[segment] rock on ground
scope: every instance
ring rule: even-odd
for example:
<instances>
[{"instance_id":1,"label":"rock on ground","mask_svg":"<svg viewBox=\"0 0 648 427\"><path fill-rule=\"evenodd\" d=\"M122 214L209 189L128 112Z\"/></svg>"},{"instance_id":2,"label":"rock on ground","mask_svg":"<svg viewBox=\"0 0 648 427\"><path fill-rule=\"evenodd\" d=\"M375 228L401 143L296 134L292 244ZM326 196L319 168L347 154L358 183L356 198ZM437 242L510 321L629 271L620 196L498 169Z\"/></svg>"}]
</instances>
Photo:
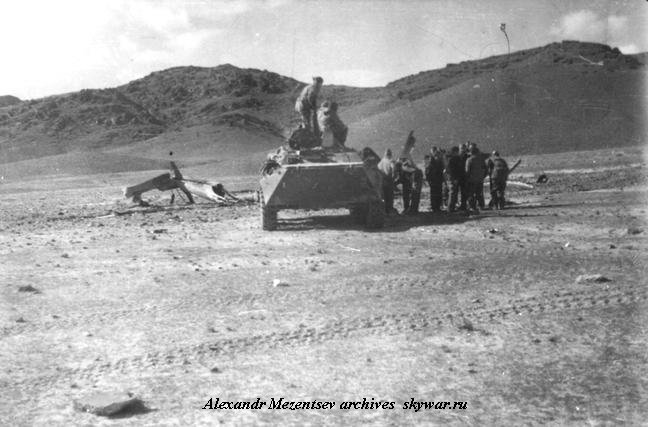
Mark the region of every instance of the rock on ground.
<instances>
[{"instance_id":1,"label":"rock on ground","mask_svg":"<svg viewBox=\"0 0 648 427\"><path fill-rule=\"evenodd\" d=\"M142 401L129 393L115 392L101 392L90 395L85 398L75 402L75 408L80 411L102 416L110 416L115 415L132 408L140 408L144 406Z\"/></svg>"}]
</instances>

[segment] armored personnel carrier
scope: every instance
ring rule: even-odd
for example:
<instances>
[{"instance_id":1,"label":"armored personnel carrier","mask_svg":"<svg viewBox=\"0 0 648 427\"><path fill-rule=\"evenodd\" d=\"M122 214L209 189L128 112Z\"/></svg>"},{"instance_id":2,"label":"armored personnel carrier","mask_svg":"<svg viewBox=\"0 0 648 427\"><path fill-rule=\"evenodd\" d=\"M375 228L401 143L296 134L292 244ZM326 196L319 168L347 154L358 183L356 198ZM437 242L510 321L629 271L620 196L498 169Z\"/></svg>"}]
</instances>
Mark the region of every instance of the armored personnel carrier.
<instances>
[{"instance_id":1,"label":"armored personnel carrier","mask_svg":"<svg viewBox=\"0 0 648 427\"><path fill-rule=\"evenodd\" d=\"M324 147L315 145L310 147L298 146L290 143L269 154L262 169L260 182L261 188L260 197L262 229L273 230L277 228L279 211L285 209L314 210L336 208L348 208L355 219L368 228L381 228L384 224L384 203L382 197L382 178L377 167L378 157L369 148L360 153L344 146Z\"/></svg>"}]
</instances>

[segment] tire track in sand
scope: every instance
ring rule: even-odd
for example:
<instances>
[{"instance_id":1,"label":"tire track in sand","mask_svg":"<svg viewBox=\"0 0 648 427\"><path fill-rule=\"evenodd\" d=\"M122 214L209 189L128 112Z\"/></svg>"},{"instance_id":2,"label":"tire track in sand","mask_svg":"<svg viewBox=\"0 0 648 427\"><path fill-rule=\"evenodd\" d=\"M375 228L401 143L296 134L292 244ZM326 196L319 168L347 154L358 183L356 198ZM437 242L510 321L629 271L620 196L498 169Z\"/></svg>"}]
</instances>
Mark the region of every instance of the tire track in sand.
<instances>
[{"instance_id":1,"label":"tire track in sand","mask_svg":"<svg viewBox=\"0 0 648 427\"><path fill-rule=\"evenodd\" d=\"M27 379L17 383L10 383L5 386L17 386L24 390L31 388L51 387L62 381L69 381L74 378L91 379L104 374L134 370L143 370L165 366L180 366L201 361L210 357L254 351L267 351L279 348L321 343L335 339L374 334L387 335L421 331L442 326L453 326L458 321L468 320L479 325L501 321L513 316L525 314L529 315L642 303L648 300L648 289L642 285L619 291L604 289L588 292L559 292L516 299L500 306L462 309L433 313L425 311L418 311L402 313L389 313L372 316L363 316L341 319L319 327L304 326L296 329L237 338L216 340L184 348L173 348L161 351L150 352L144 355L104 362L96 362L82 368L62 368L53 374Z\"/></svg>"}]
</instances>

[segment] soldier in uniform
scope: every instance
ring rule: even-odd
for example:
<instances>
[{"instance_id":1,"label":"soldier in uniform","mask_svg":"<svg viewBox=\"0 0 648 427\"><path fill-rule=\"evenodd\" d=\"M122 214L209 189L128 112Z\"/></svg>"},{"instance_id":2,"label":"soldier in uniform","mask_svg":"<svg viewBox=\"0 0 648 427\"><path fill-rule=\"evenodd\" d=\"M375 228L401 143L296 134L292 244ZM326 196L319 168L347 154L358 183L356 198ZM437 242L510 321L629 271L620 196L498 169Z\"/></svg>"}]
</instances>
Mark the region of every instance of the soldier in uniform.
<instances>
[{"instance_id":1,"label":"soldier in uniform","mask_svg":"<svg viewBox=\"0 0 648 427\"><path fill-rule=\"evenodd\" d=\"M396 177L395 185L400 184L403 204L403 214L412 215L417 214L419 210L420 200L423 182L423 173L410 158L402 157L396 162L394 170Z\"/></svg>"},{"instance_id":2,"label":"soldier in uniform","mask_svg":"<svg viewBox=\"0 0 648 427\"><path fill-rule=\"evenodd\" d=\"M406 158L401 158L394 164L394 168L395 180L394 182L395 186L401 185L401 192L403 208L403 214L409 211L411 201L412 185L411 173L405 170L404 163L408 163Z\"/></svg>"},{"instance_id":3,"label":"soldier in uniform","mask_svg":"<svg viewBox=\"0 0 648 427\"><path fill-rule=\"evenodd\" d=\"M483 187L484 178L487 176L486 162L485 164L483 157L477 147L473 145L470 156L467 160L465 167L466 177L466 181L468 189L468 199L471 211L478 212L478 206L479 196L482 190L478 187Z\"/></svg>"},{"instance_id":4,"label":"soldier in uniform","mask_svg":"<svg viewBox=\"0 0 648 427\"><path fill-rule=\"evenodd\" d=\"M504 208L505 202L505 192L507 180L509 172L509 168L505 160L501 157L497 151L494 151L489 159L487 165L488 173L490 177L490 182L491 202L494 208L500 210Z\"/></svg>"},{"instance_id":5,"label":"soldier in uniform","mask_svg":"<svg viewBox=\"0 0 648 427\"><path fill-rule=\"evenodd\" d=\"M317 116L319 127L322 134L322 146L343 147L346 141L348 133L348 127L342 122L337 113L338 109L338 104L335 102L324 101L318 111Z\"/></svg>"},{"instance_id":6,"label":"soldier in uniform","mask_svg":"<svg viewBox=\"0 0 648 427\"><path fill-rule=\"evenodd\" d=\"M476 198L477 204L480 209L485 209L485 202L483 189L483 185L477 188L477 193ZM478 149L477 144L469 141L468 144L468 153L471 153L473 148ZM478 150L478 152L481 157L483 162L486 162L486 156L482 152Z\"/></svg>"},{"instance_id":7,"label":"soldier in uniform","mask_svg":"<svg viewBox=\"0 0 648 427\"><path fill-rule=\"evenodd\" d=\"M464 211L467 209L468 193L468 185L466 180L465 173L466 163L470 155L468 147L468 143L465 143L460 146L459 151L459 157L461 161L461 167L464 171L464 175L459 183L460 203L459 209Z\"/></svg>"},{"instance_id":8,"label":"soldier in uniform","mask_svg":"<svg viewBox=\"0 0 648 427\"><path fill-rule=\"evenodd\" d=\"M465 179L464 163L459 152L459 147L454 146L451 150L448 159L445 171L448 181L447 183L449 195L448 208L448 212L454 212L457 207L457 200L462 184Z\"/></svg>"},{"instance_id":9,"label":"soldier in uniform","mask_svg":"<svg viewBox=\"0 0 648 427\"><path fill-rule=\"evenodd\" d=\"M407 213L411 215L414 215L419 213L420 200L421 196L424 178L423 171L413 163L410 164L414 169L412 173L412 195L410 207Z\"/></svg>"},{"instance_id":10,"label":"soldier in uniform","mask_svg":"<svg viewBox=\"0 0 648 427\"><path fill-rule=\"evenodd\" d=\"M387 149L383 157L378 164L378 168L381 172L383 176L383 185L382 189L383 193L383 197L385 204L385 210L387 214L394 214L396 211L393 206L394 200L395 167L391 149Z\"/></svg>"},{"instance_id":11,"label":"soldier in uniform","mask_svg":"<svg viewBox=\"0 0 648 427\"><path fill-rule=\"evenodd\" d=\"M426 165L425 173L425 177L430 189L430 210L433 212L438 212L441 210L442 200L442 189L444 178L444 168L442 154L437 147L433 147L431 151L431 156L425 156L430 158L429 159Z\"/></svg>"},{"instance_id":12,"label":"soldier in uniform","mask_svg":"<svg viewBox=\"0 0 648 427\"><path fill-rule=\"evenodd\" d=\"M320 77L313 77L313 83L304 87L300 95L296 100L295 109L300 115L302 120L302 126L310 131L319 138L319 132L317 120L317 99L324 80Z\"/></svg>"}]
</instances>

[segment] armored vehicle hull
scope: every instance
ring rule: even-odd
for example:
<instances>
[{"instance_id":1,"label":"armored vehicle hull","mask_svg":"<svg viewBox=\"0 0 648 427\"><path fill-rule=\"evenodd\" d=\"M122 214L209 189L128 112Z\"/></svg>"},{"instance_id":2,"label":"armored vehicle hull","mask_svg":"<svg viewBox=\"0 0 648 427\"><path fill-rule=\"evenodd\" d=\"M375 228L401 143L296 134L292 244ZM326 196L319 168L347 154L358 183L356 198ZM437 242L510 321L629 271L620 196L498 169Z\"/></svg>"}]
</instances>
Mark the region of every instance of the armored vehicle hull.
<instances>
[{"instance_id":1,"label":"armored vehicle hull","mask_svg":"<svg viewBox=\"0 0 648 427\"><path fill-rule=\"evenodd\" d=\"M347 149L334 151L321 148L307 150L293 151L282 148L270 156L264 168L260 182L261 186L261 205L262 227L266 230L273 230L277 228L278 212L283 209L299 209L314 210L336 208L347 208L356 219L363 222L367 228L378 228L384 225L384 205L381 194L382 179L375 165L362 160L357 152Z\"/></svg>"}]
</instances>

